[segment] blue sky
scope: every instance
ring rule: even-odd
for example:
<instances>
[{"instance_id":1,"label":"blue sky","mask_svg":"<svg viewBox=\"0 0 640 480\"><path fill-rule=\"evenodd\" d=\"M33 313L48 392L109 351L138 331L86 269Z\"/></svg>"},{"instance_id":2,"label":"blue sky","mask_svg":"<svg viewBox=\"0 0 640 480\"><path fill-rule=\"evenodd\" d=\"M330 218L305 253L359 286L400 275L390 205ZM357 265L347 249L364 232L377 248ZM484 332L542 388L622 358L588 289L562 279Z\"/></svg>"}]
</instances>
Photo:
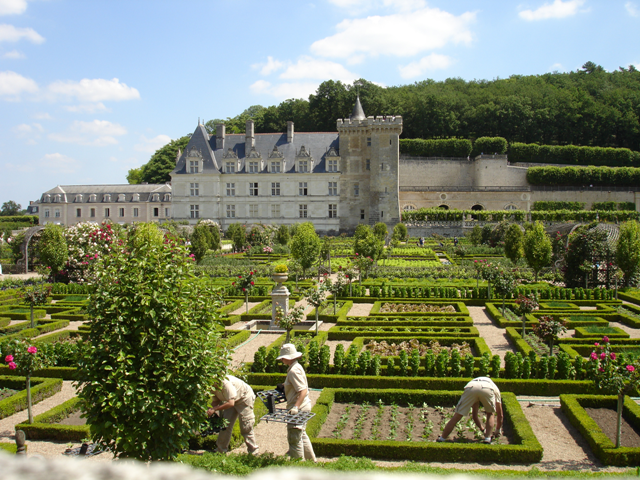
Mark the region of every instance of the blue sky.
<instances>
[{"instance_id":1,"label":"blue sky","mask_svg":"<svg viewBox=\"0 0 640 480\"><path fill-rule=\"evenodd\" d=\"M590 60L609 70L633 64L640 68L640 0L526 0L521 3L501 0L428 1L424 0L330 0L302 1L226 0L191 0L187 2L157 0L0 0L0 203L13 199L24 206L58 184L126 183L127 170L144 164L158 147L195 129L198 120L235 116L251 105L272 105L288 98L307 98L323 80L334 79L349 82L361 77L388 87L432 78L439 81L453 76L471 80L575 70Z\"/></svg>"}]
</instances>

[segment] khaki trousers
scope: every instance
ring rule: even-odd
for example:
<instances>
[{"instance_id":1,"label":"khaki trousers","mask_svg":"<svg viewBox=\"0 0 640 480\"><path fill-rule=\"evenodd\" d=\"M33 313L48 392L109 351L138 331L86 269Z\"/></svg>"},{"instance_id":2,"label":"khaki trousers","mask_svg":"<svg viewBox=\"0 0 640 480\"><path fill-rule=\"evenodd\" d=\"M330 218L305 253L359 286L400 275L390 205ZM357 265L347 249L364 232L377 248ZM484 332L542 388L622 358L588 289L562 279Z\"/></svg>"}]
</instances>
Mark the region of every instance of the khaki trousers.
<instances>
[{"instance_id":1,"label":"khaki trousers","mask_svg":"<svg viewBox=\"0 0 640 480\"><path fill-rule=\"evenodd\" d=\"M254 408L254 399L243 401L237 401L233 407L220 411L221 415L229 421L229 426L224 430L219 433L217 441L217 451L225 454L228 450L236 420L239 418L240 424L240 430L247 446L248 452L252 453L258 450L253 429L255 421Z\"/></svg>"},{"instance_id":2,"label":"khaki trousers","mask_svg":"<svg viewBox=\"0 0 640 480\"><path fill-rule=\"evenodd\" d=\"M287 437L289 445L289 449L288 453L291 458L302 458L305 460L309 460L316 461L316 457L312 445L308 436L306 433L306 424L297 426L287 424ZM311 411L311 406L309 402L298 411L304 411L308 412Z\"/></svg>"}]
</instances>

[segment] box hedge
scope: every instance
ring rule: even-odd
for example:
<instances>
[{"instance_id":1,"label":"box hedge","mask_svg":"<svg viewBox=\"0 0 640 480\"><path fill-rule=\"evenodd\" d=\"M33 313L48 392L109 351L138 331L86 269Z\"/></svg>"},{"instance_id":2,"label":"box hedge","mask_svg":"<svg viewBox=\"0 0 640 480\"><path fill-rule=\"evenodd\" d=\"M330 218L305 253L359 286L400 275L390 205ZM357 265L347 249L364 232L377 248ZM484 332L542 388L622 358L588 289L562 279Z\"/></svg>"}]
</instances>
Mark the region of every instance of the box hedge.
<instances>
[{"instance_id":1,"label":"box hedge","mask_svg":"<svg viewBox=\"0 0 640 480\"><path fill-rule=\"evenodd\" d=\"M375 301L369 315L372 316L395 316L399 317L414 316L422 316L427 315L435 317L438 316L446 317L455 316L468 316L469 312L465 304L459 301L449 302L441 302L410 300L403 300L393 299L391 300ZM379 312L385 303L416 305L428 305L441 307L450 305L454 307L455 312Z\"/></svg>"},{"instance_id":2,"label":"box hedge","mask_svg":"<svg viewBox=\"0 0 640 480\"><path fill-rule=\"evenodd\" d=\"M22 423L15 426L16 431L19 429L24 431L28 440L47 440L54 441L79 442L90 436L90 429L89 425L62 425L57 423L79 410L81 401L78 397L75 397L35 417L34 424Z\"/></svg>"},{"instance_id":3,"label":"box hedge","mask_svg":"<svg viewBox=\"0 0 640 480\"><path fill-rule=\"evenodd\" d=\"M621 329L617 327L610 327L594 327L600 330L599 331L593 332L588 330L590 327L575 327L575 338L596 338L601 339L605 335L611 338L630 338L630 334Z\"/></svg>"},{"instance_id":4,"label":"box hedge","mask_svg":"<svg viewBox=\"0 0 640 480\"><path fill-rule=\"evenodd\" d=\"M352 316L339 318L335 325L342 328L343 326L392 327L473 327L473 320L469 317L431 317L427 316L405 317L398 318L392 317L373 317Z\"/></svg>"},{"instance_id":5,"label":"box hedge","mask_svg":"<svg viewBox=\"0 0 640 480\"><path fill-rule=\"evenodd\" d=\"M451 337L463 339L467 339L480 336L476 327L447 327L421 326L417 327L409 326L377 327L339 326L329 328L329 340L352 340L360 336L387 336L398 337L400 336L410 338L414 336L427 337L433 336L442 338L447 337Z\"/></svg>"},{"instance_id":6,"label":"box hedge","mask_svg":"<svg viewBox=\"0 0 640 480\"><path fill-rule=\"evenodd\" d=\"M616 409L617 401L617 396L587 395L577 395L565 394L560 396L561 408L573 426L577 428L586 440L596 457L605 465L626 466L637 466L640 462L640 448L621 447L615 449L615 444L601 429L584 408L603 408ZM623 416L636 430L640 428L640 407L629 397L625 395L623 411Z\"/></svg>"},{"instance_id":7,"label":"box hedge","mask_svg":"<svg viewBox=\"0 0 640 480\"><path fill-rule=\"evenodd\" d=\"M21 411L27 408L26 377L0 375L0 387L9 388L20 391L4 400L0 400L0 418L4 418ZM62 386L62 379L54 378L31 377L31 390L32 404L35 404L53 395L61 390Z\"/></svg>"},{"instance_id":8,"label":"box hedge","mask_svg":"<svg viewBox=\"0 0 640 480\"><path fill-rule=\"evenodd\" d=\"M385 403L404 403L452 406L457 402L462 392L458 391L388 390L366 389L324 389L312 410L317 415L307 423L307 432L317 455L331 457L346 455L382 459L451 462L489 462L506 464L521 463L526 464L540 462L543 450L535 436L515 396L507 392L502 395L505 422L510 422L513 427L516 444L510 445L486 445L479 443L451 443L354 440L323 438L317 437L328 416L334 402L352 402L361 403L365 401L372 403L381 400Z\"/></svg>"}]
</instances>

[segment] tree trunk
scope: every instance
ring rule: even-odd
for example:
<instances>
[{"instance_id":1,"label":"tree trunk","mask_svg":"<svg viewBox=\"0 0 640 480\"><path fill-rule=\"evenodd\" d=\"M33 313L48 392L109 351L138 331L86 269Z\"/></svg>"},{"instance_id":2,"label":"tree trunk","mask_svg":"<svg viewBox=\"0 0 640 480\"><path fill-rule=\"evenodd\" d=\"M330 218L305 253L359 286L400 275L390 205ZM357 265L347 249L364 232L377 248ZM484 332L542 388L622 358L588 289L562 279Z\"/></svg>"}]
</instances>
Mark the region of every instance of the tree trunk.
<instances>
[{"instance_id":1,"label":"tree trunk","mask_svg":"<svg viewBox=\"0 0 640 480\"><path fill-rule=\"evenodd\" d=\"M523 314L522 317L522 337L524 340L526 333L526 314Z\"/></svg>"},{"instance_id":2,"label":"tree trunk","mask_svg":"<svg viewBox=\"0 0 640 480\"><path fill-rule=\"evenodd\" d=\"M555 355L554 354L553 352L554 340L552 337L549 342L550 357L551 356Z\"/></svg>"},{"instance_id":3,"label":"tree trunk","mask_svg":"<svg viewBox=\"0 0 640 480\"><path fill-rule=\"evenodd\" d=\"M338 292L334 293L334 315L336 315L337 307L337 293Z\"/></svg>"},{"instance_id":4,"label":"tree trunk","mask_svg":"<svg viewBox=\"0 0 640 480\"><path fill-rule=\"evenodd\" d=\"M35 328L34 321L34 308L33 303L30 307L30 328Z\"/></svg>"},{"instance_id":5,"label":"tree trunk","mask_svg":"<svg viewBox=\"0 0 640 480\"><path fill-rule=\"evenodd\" d=\"M486 297L490 300L492 298L491 289L491 283L492 282L488 281L488 288L487 286L488 290L487 293L488 297Z\"/></svg>"},{"instance_id":6,"label":"tree trunk","mask_svg":"<svg viewBox=\"0 0 640 480\"><path fill-rule=\"evenodd\" d=\"M285 343L291 343L290 340L290 338L291 330L286 330L286 338Z\"/></svg>"},{"instance_id":7,"label":"tree trunk","mask_svg":"<svg viewBox=\"0 0 640 480\"><path fill-rule=\"evenodd\" d=\"M27 404L28 414L28 423L33 425L32 401L31 393L30 376L28 373L26 376Z\"/></svg>"},{"instance_id":8,"label":"tree trunk","mask_svg":"<svg viewBox=\"0 0 640 480\"><path fill-rule=\"evenodd\" d=\"M319 306L316 306L315 317L315 336L319 335L318 334L318 322L319 310Z\"/></svg>"},{"instance_id":9,"label":"tree trunk","mask_svg":"<svg viewBox=\"0 0 640 480\"><path fill-rule=\"evenodd\" d=\"M623 409L624 401L624 394L620 393L618 396L617 407L617 419L616 442L616 448L620 448L621 440L621 425Z\"/></svg>"},{"instance_id":10,"label":"tree trunk","mask_svg":"<svg viewBox=\"0 0 640 480\"><path fill-rule=\"evenodd\" d=\"M502 299L502 314L504 317L505 311L505 301L506 295L504 295Z\"/></svg>"},{"instance_id":11,"label":"tree trunk","mask_svg":"<svg viewBox=\"0 0 640 480\"><path fill-rule=\"evenodd\" d=\"M247 315L249 311L248 302L248 296L249 298L248 292L245 292L245 303L246 311Z\"/></svg>"}]
</instances>

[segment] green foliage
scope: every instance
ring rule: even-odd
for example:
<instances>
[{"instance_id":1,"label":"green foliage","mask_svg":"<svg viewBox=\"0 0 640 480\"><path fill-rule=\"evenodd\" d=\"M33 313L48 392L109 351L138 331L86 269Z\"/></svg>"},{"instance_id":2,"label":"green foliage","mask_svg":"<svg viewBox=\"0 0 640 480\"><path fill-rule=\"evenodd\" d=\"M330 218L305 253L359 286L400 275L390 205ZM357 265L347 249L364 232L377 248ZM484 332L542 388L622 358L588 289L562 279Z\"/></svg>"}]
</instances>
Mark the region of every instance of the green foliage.
<instances>
[{"instance_id":1,"label":"green foliage","mask_svg":"<svg viewBox=\"0 0 640 480\"><path fill-rule=\"evenodd\" d=\"M608 148L572 145L545 145L516 143L509 145L509 160L514 162L544 163L578 165L605 165L619 167L627 167L638 164L638 154L626 148ZM545 167L532 167L536 168L547 168Z\"/></svg>"},{"instance_id":2,"label":"green foliage","mask_svg":"<svg viewBox=\"0 0 640 480\"><path fill-rule=\"evenodd\" d=\"M501 360L498 354L491 356L490 367L490 376L495 379L499 378L500 376L500 370Z\"/></svg>"},{"instance_id":3,"label":"green foliage","mask_svg":"<svg viewBox=\"0 0 640 480\"><path fill-rule=\"evenodd\" d=\"M374 225L373 230L373 234L380 240L384 241L388 233L387 225L382 222L378 222Z\"/></svg>"},{"instance_id":4,"label":"green foliage","mask_svg":"<svg viewBox=\"0 0 640 480\"><path fill-rule=\"evenodd\" d=\"M139 167L137 168L133 168L128 170L128 172L126 176L127 182L130 184L141 184L143 180L143 167Z\"/></svg>"},{"instance_id":5,"label":"green foliage","mask_svg":"<svg viewBox=\"0 0 640 480\"><path fill-rule=\"evenodd\" d=\"M175 167L178 150L184 151L190 139L189 135L176 140L172 140L171 142L157 150L151 157L147 163L141 167L142 171L141 182L147 182L151 184L163 184L171 181L170 173Z\"/></svg>"},{"instance_id":6,"label":"green foliage","mask_svg":"<svg viewBox=\"0 0 640 480\"><path fill-rule=\"evenodd\" d=\"M314 225L310 222L306 222L298 226L297 230L291 241L290 247L292 256L301 266L303 270L303 276L306 276L306 272L313 264L317 259L320 253L321 241L315 231Z\"/></svg>"},{"instance_id":7,"label":"green foliage","mask_svg":"<svg viewBox=\"0 0 640 480\"><path fill-rule=\"evenodd\" d=\"M200 262L210 247L214 240L209 228L203 225L196 225L190 239L191 244L190 249L190 253L194 255L196 262Z\"/></svg>"},{"instance_id":8,"label":"green foliage","mask_svg":"<svg viewBox=\"0 0 640 480\"><path fill-rule=\"evenodd\" d=\"M578 211L583 210L585 206L585 202L567 201L535 201L531 210L536 211L546 211L567 210Z\"/></svg>"},{"instance_id":9,"label":"green foliage","mask_svg":"<svg viewBox=\"0 0 640 480\"><path fill-rule=\"evenodd\" d=\"M290 237L289 232L289 227L286 225L280 225L276 233L275 238L276 242L281 245L287 245L289 241Z\"/></svg>"},{"instance_id":10,"label":"green foliage","mask_svg":"<svg viewBox=\"0 0 640 480\"><path fill-rule=\"evenodd\" d=\"M404 242L408 240L408 230L405 224L403 223L399 223L394 226L392 237L395 240L402 242Z\"/></svg>"},{"instance_id":11,"label":"green foliage","mask_svg":"<svg viewBox=\"0 0 640 480\"><path fill-rule=\"evenodd\" d=\"M477 246L481 244L482 242L482 233L483 229L480 225L475 225L472 230L468 233L468 237L469 241L472 245Z\"/></svg>"},{"instance_id":12,"label":"green foliage","mask_svg":"<svg viewBox=\"0 0 640 480\"><path fill-rule=\"evenodd\" d=\"M587 188L592 185L595 186L632 186L637 185L640 181L640 168L626 167L613 168L604 166L598 167L594 166L580 167L558 167L547 166L543 167L532 167L527 170L527 181L533 185L564 186L581 186Z\"/></svg>"},{"instance_id":13,"label":"green foliage","mask_svg":"<svg viewBox=\"0 0 640 480\"><path fill-rule=\"evenodd\" d=\"M535 280L537 283L539 271L550 263L552 252L552 246L551 241L545 230L541 222L536 221L532 227L525 233L523 246L524 248L524 254L528 265L535 273Z\"/></svg>"},{"instance_id":14,"label":"green foliage","mask_svg":"<svg viewBox=\"0 0 640 480\"><path fill-rule=\"evenodd\" d=\"M266 358L267 360L267 349L265 346L261 346L254 354L254 361L252 365L252 371L258 373L263 373L266 371L267 363Z\"/></svg>"},{"instance_id":15,"label":"green foliage","mask_svg":"<svg viewBox=\"0 0 640 480\"><path fill-rule=\"evenodd\" d=\"M523 245L524 239L524 235L521 228L518 224L510 224L505 234L504 240L505 246L504 248L506 257L515 265L524 255L524 250Z\"/></svg>"},{"instance_id":16,"label":"green foliage","mask_svg":"<svg viewBox=\"0 0 640 480\"><path fill-rule=\"evenodd\" d=\"M501 155L506 153L508 144L506 139L501 137L480 137L475 140L472 151L471 156L475 157L481 154L488 155L498 154Z\"/></svg>"},{"instance_id":17,"label":"green foliage","mask_svg":"<svg viewBox=\"0 0 640 480\"><path fill-rule=\"evenodd\" d=\"M14 216L19 215L21 209L21 205L12 200L10 200L3 203L0 212L0 216L8 217L9 216Z\"/></svg>"},{"instance_id":18,"label":"green foliage","mask_svg":"<svg viewBox=\"0 0 640 480\"><path fill-rule=\"evenodd\" d=\"M587 226L576 228L569 238L569 245L566 252L564 275L565 285L570 288L579 287L587 288L590 278L592 284L597 273L594 265L599 262L604 258L612 257L611 247L607 241L607 233L608 232Z\"/></svg>"},{"instance_id":19,"label":"green foliage","mask_svg":"<svg viewBox=\"0 0 640 480\"><path fill-rule=\"evenodd\" d=\"M470 140L464 139L424 139L402 138L400 141L400 153L406 155L424 157L468 157L472 149L472 144Z\"/></svg>"},{"instance_id":20,"label":"green foliage","mask_svg":"<svg viewBox=\"0 0 640 480\"><path fill-rule=\"evenodd\" d=\"M86 403L86 416L93 440L116 455L148 460L170 460L186 448L193 431L203 423L211 389L225 376L228 359L225 342L218 339L215 320L217 307L214 290L208 282L195 279L193 275L193 262L179 243L164 236L154 224L141 224L132 229L123 245L114 245L111 255L102 258L97 273L95 289L89 300L92 327L88 338L89 346L81 362L79 372L80 396Z\"/></svg>"},{"instance_id":21,"label":"green foliage","mask_svg":"<svg viewBox=\"0 0 640 480\"><path fill-rule=\"evenodd\" d=\"M640 224L636 221L629 221L620 225L620 231L615 253L617 265L624 274L624 282L626 286L630 286L632 282L640 273Z\"/></svg>"}]
</instances>

